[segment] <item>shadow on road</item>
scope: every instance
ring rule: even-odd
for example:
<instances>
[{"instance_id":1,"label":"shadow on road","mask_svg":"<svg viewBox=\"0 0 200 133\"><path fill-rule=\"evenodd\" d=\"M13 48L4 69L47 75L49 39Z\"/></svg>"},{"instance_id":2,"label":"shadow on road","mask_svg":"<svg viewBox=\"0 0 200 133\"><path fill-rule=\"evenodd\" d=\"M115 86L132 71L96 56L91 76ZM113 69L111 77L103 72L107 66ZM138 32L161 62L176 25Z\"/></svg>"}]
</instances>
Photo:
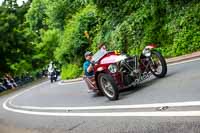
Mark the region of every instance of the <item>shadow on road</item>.
<instances>
[{"instance_id":1,"label":"shadow on road","mask_svg":"<svg viewBox=\"0 0 200 133\"><path fill-rule=\"evenodd\" d=\"M120 91L120 97L118 98L123 99L128 96L135 93L136 92L146 88L147 87L149 87L157 83L158 82L160 82L169 78L177 74L178 73L180 73L180 71L170 71L170 73L169 73L163 78L155 78L152 74L151 78L148 79L142 82L135 87L130 88L126 89ZM91 96L97 98L103 97L105 96L101 95L95 93Z\"/></svg>"},{"instance_id":2,"label":"shadow on road","mask_svg":"<svg viewBox=\"0 0 200 133\"><path fill-rule=\"evenodd\" d=\"M155 78L153 75L151 78L144 81L139 84L135 87L133 87L123 90L120 91L120 99L122 99L129 95L141 90L147 88L145 87L150 87L151 85L156 84L156 83L171 77L172 76L176 75L178 72L172 72L168 74L163 78Z\"/></svg>"}]
</instances>

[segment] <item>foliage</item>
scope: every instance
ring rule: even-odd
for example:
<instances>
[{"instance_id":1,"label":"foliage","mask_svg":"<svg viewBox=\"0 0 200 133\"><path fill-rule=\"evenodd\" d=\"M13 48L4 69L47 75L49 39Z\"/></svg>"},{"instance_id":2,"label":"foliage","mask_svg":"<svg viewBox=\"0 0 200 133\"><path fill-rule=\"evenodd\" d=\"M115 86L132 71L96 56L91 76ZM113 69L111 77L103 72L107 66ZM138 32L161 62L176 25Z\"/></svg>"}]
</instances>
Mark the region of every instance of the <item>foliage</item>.
<instances>
[{"instance_id":1,"label":"foliage","mask_svg":"<svg viewBox=\"0 0 200 133\"><path fill-rule=\"evenodd\" d=\"M36 32L39 32L39 29L44 28L46 28L46 24L45 20L46 16L45 11L46 8L45 1L41 0L33 0L31 4L31 8L29 9L27 14L26 15L26 20L29 25L31 29L32 30Z\"/></svg>"},{"instance_id":2,"label":"foliage","mask_svg":"<svg viewBox=\"0 0 200 133\"><path fill-rule=\"evenodd\" d=\"M39 31L41 30L39 29L52 29L57 28L61 30L63 30L64 29L65 21L68 21L68 19L72 19L71 18L75 12L79 10L84 4L81 1L77 0L33 0L32 4L31 2L31 7L26 15L26 18L27 22L32 30Z\"/></svg>"},{"instance_id":3,"label":"foliage","mask_svg":"<svg viewBox=\"0 0 200 133\"><path fill-rule=\"evenodd\" d=\"M15 75L22 76L20 75L27 73L25 72L29 72L33 71L33 69L30 62L28 62L25 60L21 60L19 61L21 62L17 63L11 65L11 69L13 70L14 75Z\"/></svg>"},{"instance_id":4,"label":"foliage","mask_svg":"<svg viewBox=\"0 0 200 133\"><path fill-rule=\"evenodd\" d=\"M63 34L62 40L57 50L56 51L56 59L60 61L61 62L68 63L72 63L76 62L78 64L83 61L83 59L84 51L89 47L90 43L90 38L92 38L93 35L95 31L95 29L94 29L98 22L97 23L98 18L96 12L96 7L94 6L88 5L88 6L84 8L74 16L73 17L68 23L65 27L64 36ZM86 31L88 32L90 37L89 39L86 38L84 34L85 30Z\"/></svg>"},{"instance_id":5,"label":"foliage","mask_svg":"<svg viewBox=\"0 0 200 133\"><path fill-rule=\"evenodd\" d=\"M14 72L18 71L13 66L14 63L16 67L22 60L28 60L25 62L31 62L30 58L34 52L34 49L31 49L34 47L31 41L34 36L34 34L27 29L25 24L24 23L24 16L27 11L30 4L31 3L28 3L20 7L16 5L16 1L12 1L6 0L8 1L4 2L2 6L0 6L0 54L1 52L0 61L0 71L1 75L6 72ZM23 70L23 66L21 66L22 68Z\"/></svg>"},{"instance_id":6,"label":"foliage","mask_svg":"<svg viewBox=\"0 0 200 133\"><path fill-rule=\"evenodd\" d=\"M124 1L122 0L115 2L111 0L109 1L105 1L97 0L96 3L100 8L101 13L107 16L104 23L101 28L101 32L95 36L95 40L105 40L109 42L108 47L114 49L120 49L131 54L136 54L140 53L143 48L149 43L153 43L157 44L159 48L163 53L166 57L180 55L198 50L200 46L199 43L199 25L198 27L199 19L199 2L195 1L191 1L185 0L181 1L173 1L167 0L161 1L157 0L149 1L144 1L140 2L136 1ZM110 24L110 28L106 28L108 24ZM117 11L113 10L117 7Z\"/></svg>"},{"instance_id":7,"label":"foliage","mask_svg":"<svg viewBox=\"0 0 200 133\"><path fill-rule=\"evenodd\" d=\"M54 60L54 53L59 43L60 35L61 37L60 30L56 29L52 29L54 30L48 30L42 33L42 36L41 41L38 45L37 43L38 54L37 54L33 57L36 57L34 58L40 60L41 58L45 61L42 62L45 64L48 64L46 63L52 60Z\"/></svg>"},{"instance_id":8,"label":"foliage","mask_svg":"<svg viewBox=\"0 0 200 133\"><path fill-rule=\"evenodd\" d=\"M168 22L163 28L171 39L171 46L168 43L168 46L170 46L166 51L163 50L164 54L165 52L167 56L174 56L181 55L195 51L200 49L200 43L199 45L200 39L200 29L199 25L200 21L200 11L199 13L200 7L200 3L196 4L197 3L190 3L183 7L181 8L179 12L176 12L172 13L172 15L175 19L168 17Z\"/></svg>"},{"instance_id":9,"label":"foliage","mask_svg":"<svg viewBox=\"0 0 200 133\"><path fill-rule=\"evenodd\" d=\"M88 50L95 52L97 49L97 45L101 42L107 42L107 46L109 50L118 49L131 54L139 54L144 47L149 43L153 43L157 44L159 50L167 57L177 56L200 50L200 29L199 25L200 21L200 2L197 0L141 0L100 0L31 0L25 4L18 6L15 0L5 0L2 6L0 6L0 68L1 72L10 71L17 74L22 73L23 69L27 71L32 71L44 67L50 60L54 60L62 64L62 75L63 79L76 77L81 74L82 64L84 60L83 56L85 51ZM18 67L22 65L22 68Z\"/></svg>"},{"instance_id":10,"label":"foliage","mask_svg":"<svg viewBox=\"0 0 200 133\"><path fill-rule=\"evenodd\" d=\"M62 70L61 78L64 79L70 79L79 77L82 73L82 67L81 69L78 65L74 64L66 64L68 65L63 65Z\"/></svg>"},{"instance_id":11,"label":"foliage","mask_svg":"<svg viewBox=\"0 0 200 133\"><path fill-rule=\"evenodd\" d=\"M64 29L65 21L67 21L72 18L72 15L82 7L85 4L77 0L46 0L45 4L46 6L46 8L45 13L47 17L46 20L49 28L57 28L62 30Z\"/></svg>"}]
</instances>

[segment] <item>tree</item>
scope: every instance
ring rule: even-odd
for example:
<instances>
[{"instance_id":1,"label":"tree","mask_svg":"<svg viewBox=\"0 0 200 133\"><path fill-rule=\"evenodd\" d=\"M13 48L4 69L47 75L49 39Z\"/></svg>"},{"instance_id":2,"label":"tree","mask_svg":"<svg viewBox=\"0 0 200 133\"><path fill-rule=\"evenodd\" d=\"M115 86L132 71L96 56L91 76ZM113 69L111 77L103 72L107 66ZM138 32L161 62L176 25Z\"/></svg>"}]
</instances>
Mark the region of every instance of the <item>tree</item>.
<instances>
[{"instance_id":1,"label":"tree","mask_svg":"<svg viewBox=\"0 0 200 133\"><path fill-rule=\"evenodd\" d=\"M32 1L31 6L26 15L26 20L30 27L30 29L34 31L35 32L39 32L40 29L44 28L46 29L47 27L45 19L46 20L45 8L46 10L46 5L44 0L33 0L33 3Z\"/></svg>"},{"instance_id":2,"label":"tree","mask_svg":"<svg viewBox=\"0 0 200 133\"><path fill-rule=\"evenodd\" d=\"M5 72L12 72L13 67L10 66L17 63L18 63L23 59L30 63L31 59L30 58L34 52L34 47L31 41L34 37L34 35L27 29L25 24L24 23L24 15L27 11L28 9L28 5L24 5L27 7L22 6L20 7L16 5L16 1L8 0L6 0L0 8L0 54L1 52L0 61L0 68L1 74ZM20 12L17 11L21 10L20 11Z\"/></svg>"}]
</instances>

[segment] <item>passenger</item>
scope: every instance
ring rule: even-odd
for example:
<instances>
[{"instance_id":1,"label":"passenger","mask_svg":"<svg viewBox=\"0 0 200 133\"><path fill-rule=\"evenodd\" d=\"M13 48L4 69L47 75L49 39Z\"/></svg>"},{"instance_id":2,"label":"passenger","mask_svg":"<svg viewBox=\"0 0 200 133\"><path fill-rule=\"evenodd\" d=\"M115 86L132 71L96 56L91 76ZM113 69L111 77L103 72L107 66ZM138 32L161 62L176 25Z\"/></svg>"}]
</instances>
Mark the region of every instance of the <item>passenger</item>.
<instances>
[{"instance_id":1,"label":"passenger","mask_svg":"<svg viewBox=\"0 0 200 133\"><path fill-rule=\"evenodd\" d=\"M99 47L98 47L101 52L103 53L107 53L107 49L105 43L100 43Z\"/></svg>"}]
</instances>

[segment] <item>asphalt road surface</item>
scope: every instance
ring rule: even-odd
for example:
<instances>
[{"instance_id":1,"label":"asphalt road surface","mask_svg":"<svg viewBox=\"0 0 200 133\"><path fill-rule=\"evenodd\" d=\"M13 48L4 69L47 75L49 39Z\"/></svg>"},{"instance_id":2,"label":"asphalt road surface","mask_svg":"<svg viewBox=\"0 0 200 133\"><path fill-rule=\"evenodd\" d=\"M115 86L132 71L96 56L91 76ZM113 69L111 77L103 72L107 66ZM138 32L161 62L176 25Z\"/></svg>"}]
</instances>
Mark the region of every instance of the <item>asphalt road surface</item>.
<instances>
[{"instance_id":1,"label":"asphalt road surface","mask_svg":"<svg viewBox=\"0 0 200 133\"><path fill-rule=\"evenodd\" d=\"M49 81L32 87L20 90L6 96L0 97L0 104L2 105L0 108L0 133L163 133L167 132L200 133L200 59L198 59L193 61L179 64L168 65L168 73L166 77L161 79L157 79L153 77L143 83L136 88L121 92L118 101L110 101L105 97L89 93L87 93L87 86L83 81L64 84L58 82L51 84Z\"/></svg>"}]
</instances>

